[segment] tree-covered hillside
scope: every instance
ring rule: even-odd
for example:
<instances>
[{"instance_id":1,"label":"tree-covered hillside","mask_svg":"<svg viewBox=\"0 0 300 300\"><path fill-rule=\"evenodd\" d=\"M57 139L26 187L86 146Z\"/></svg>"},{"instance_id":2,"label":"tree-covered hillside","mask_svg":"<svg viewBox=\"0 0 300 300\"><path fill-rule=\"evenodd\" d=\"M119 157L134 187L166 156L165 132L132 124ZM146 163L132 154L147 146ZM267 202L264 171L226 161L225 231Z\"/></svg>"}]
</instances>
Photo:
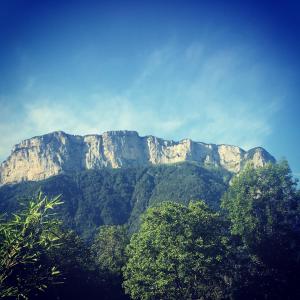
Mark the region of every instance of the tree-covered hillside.
<instances>
[{"instance_id":1,"label":"tree-covered hillside","mask_svg":"<svg viewBox=\"0 0 300 300\"><path fill-rule=\"evenodd\" d=\"M208 169L193 163L181 163L183 164L164 165L141 168L121 169L105 169L97 171L90 171L56 176L43 181L35 182L25 182L13 185L7 185L0 188L0 212L11 212L17 210L23 201L35 195L38 191L42 191L50 197L60 194L64 204L58 208L64 222L67 226L75 230L86 239L90 239L94 234L99 226L103 225L128 223L132 231L137 228L140 214L148 207L166 200L186 204L191 200L202 199L213 208L217 208L221 197L227 188L231 173L221 169Z\"/></svg>"},{"instance_id":2,"label":"tree-covered hillside","mask_svg":"<svg viewBox=\"0 0 300 300\"><path fill-rule=\"evenodd\" d=\"M220 196L228 179L222 177L227 174L216 170L210 171L191 164L136 170L107 171L103 173L92 172L57 177L44 182L2 187L1 193L8 195L2 203L2 209L5 203L10 210L17 209L20 194L26 197L40 187L51 194L55 189L66 190L65 206L59 196L50 198L41 193L28 200L21 210L0 217L0 298L7 299L15 298L44 300L53 299L101 299L105 300L154 299L261 300L300 299L299 276L300 272L300 193L286 161L257 168L249 164L238 176L234 177L220 200ZM87 243L73 231L68 230L59 219L60 213L65 223L76 228L91 242ZM187 201L199 192L208 204L198 200ZM167 195L172 192L173 201L165 201L156 195ZM126 225L112 225L100 226L106 222L122 222ZM147 205L148 207L143 213L138 228L137 218ZM215 209L220 201L220 209Z\"/></svg>"}]
</instances>

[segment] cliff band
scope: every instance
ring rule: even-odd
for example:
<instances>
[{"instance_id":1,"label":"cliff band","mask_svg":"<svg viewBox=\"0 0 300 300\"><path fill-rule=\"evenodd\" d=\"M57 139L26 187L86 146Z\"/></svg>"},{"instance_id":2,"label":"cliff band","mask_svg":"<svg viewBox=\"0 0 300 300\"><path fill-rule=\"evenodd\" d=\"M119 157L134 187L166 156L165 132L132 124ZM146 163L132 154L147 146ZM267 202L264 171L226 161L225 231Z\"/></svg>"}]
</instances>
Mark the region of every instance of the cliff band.
<instances>
[{"instance_id":1,"label":"cliff band","mask_svg":"<svg viewBox=\"0 0 300 300\"><path fill-rule=\"evenodd\" d=\"M101 135L91 135L81 136L66 134L62 130L22 141L14 147L10 156L0 165L0 185L25 181L38 181L62 173L91 169L133 167L149 165L166 164L188 161L194 161L202 164L222 167L231 172L238 173L248 161L252 161L255 166L262 166L268 162L275 162L274 158L267 151L260 147L245 151L237 146L208 144L185 139L178 142L165 140L152 136L140 137L136 131L112 131L106 132Z\"/></svg>"}]
</instances>

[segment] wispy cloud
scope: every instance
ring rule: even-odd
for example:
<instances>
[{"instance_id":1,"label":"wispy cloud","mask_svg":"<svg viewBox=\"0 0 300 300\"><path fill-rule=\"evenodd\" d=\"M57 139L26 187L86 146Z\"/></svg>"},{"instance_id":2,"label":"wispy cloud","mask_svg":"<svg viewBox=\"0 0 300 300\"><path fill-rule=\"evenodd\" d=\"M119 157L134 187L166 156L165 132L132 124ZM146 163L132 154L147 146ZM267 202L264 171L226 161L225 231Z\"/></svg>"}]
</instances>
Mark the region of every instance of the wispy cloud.
<instances>
[{"instance_id":1,"label":"wispy cloud","mask_svg":"<svg viewBox=\"0 0 300 300\"><path fill-rule=\"evenodd\" d=\"M248 148L263 144L265 138L272 133L272 120L280 108L281 99L283 94L281 90L272 89L268 86L263 87L262 83L272 70L265 69L253 60L253 50L242 48L233 48L211 52L198 41L185 47L180 47L171 44L156 50L149 54L136 77L126 90L116 93L109 91L101 92L92 90L84 95L68 97L64 94L59 97L51 95L51 89L44 91L45 97L38 95L33 96L36 83L35 77L30 77L26 83L25 91L30 90L31 97L19 104L18 118L16 120L16 109L5 100L7 112L2 112L12 117L0 120L0 133L2 137L0 145L0 156L3 160L7 155L12 145L25 138L57 130L63 130L70 133L79 134L101 133L108 130L126 129L139 131L141 135L152 134L162 137L176 140L188 137L198 141L235 144Z\"/></svg>"}]
</instances>

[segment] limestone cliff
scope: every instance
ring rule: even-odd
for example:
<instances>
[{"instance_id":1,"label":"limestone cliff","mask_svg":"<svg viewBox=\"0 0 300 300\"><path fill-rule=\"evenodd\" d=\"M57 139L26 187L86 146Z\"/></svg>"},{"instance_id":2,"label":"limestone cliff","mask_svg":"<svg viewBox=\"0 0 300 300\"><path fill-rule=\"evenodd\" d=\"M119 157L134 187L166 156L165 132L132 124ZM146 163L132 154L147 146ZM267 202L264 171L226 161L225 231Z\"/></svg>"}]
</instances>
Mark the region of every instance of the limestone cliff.
<instances>
[{"instance_id":1,"label":"limestone cliff","mask_svg":"<svg viewBox=\"0 0 300 300\"><path fill-rule=\"evenodd\" d=\"M165 140L152 136L140 137L136 131L111 131L98 135L75 136L59 131L25 140L15 146L7 160L0 165L0 184L14 183L31 180L35 181L47 178L64 172L79 171L90 169L132 167L148 165L165 164L187 161L195 161L205 165L219 166L235 173L239 172L246 162L251 161L257 166L261 166L270 161L274 162L275 160L267 151L260 147L245 151L237 146L208 144L197 142L187 139L177 142Z\"/></svg>"}]
</instances>

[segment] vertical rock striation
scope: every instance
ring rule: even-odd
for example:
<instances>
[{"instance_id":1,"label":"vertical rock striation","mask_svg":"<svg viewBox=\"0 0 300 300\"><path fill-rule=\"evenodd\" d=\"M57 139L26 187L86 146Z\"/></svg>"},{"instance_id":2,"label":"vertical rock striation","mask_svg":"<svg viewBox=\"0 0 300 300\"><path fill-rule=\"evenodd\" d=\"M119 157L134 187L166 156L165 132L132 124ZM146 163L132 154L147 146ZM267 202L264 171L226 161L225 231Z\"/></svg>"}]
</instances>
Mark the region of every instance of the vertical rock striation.
<instances>
[{"instance_id":1,"label":"vertical rock striation","mask_svg":"<svg viewBox=\"0 0 300 300\"><path fill-rule=\"evenodd\" d=\"M162 139L152 136L140 137L136 131L112 131L106 132L101 135L90 135L82 136L70 135L60 131L25 140L15 146L7 160L0 165L0 184L14 183L31 180L35 181L47 178L57 174L91 169L133 167L149 165L166 164L188 161L194 161L202 164L222 167L231 172L236 173L240 171L247 162L252 161L255 166L262 166L268 162L275 162L274 158L265 150L259 147L246 151L236 146L207 144L186 139L176 142Z\"/></svg>"}]
</instances>

